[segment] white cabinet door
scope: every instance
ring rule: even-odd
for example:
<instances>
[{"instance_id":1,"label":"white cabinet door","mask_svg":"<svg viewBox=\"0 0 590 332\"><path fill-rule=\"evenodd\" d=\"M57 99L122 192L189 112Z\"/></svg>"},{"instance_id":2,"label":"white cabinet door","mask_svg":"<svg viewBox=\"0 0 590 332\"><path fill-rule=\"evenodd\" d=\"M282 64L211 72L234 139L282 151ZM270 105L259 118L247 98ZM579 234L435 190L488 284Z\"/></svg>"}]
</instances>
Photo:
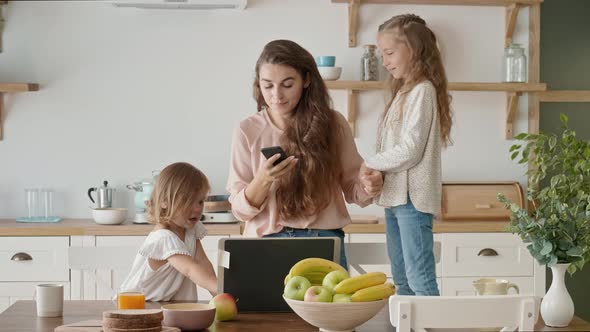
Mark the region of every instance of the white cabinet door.
<instances>
[{"instance_id":1,"label":"white cabinet door","mask_svg":"<svg viewBox=\"0 0 590 332\"><path fill-rule=\"evenodd\" d=\"M442 277L494 276L533 276L534 272L533 258L528 251L525 244L515 235L508 233L444 233L442 243L442 258L443 262Z\"/></svg>"},{"instance_id":2,"label":"white cabinet door","mask_svg":"<svg viewBox=\"0 0 590 332\"><path fill-rule=\"evenodd\" d=\"M19 300L33 300L34 298L35 287L37 284L50 283L57 283L55 282L49 281L43 282L0 282L0 313L7 309L10 305ZM62 282L64 289L64 299L69 301L70 297L70 284L67 282Z\"/></svg>"},{"instance_id":3,"label":"white cabinet door","mask_svg":"<svg viewBox=\"0 0 590 332\"><path fill-rule=\"evenodd\" d=\"M69 246L69 237L0 237L0 281L69 281L69 274L67 258L67 249Z\"/></svg>"}]
</instances>

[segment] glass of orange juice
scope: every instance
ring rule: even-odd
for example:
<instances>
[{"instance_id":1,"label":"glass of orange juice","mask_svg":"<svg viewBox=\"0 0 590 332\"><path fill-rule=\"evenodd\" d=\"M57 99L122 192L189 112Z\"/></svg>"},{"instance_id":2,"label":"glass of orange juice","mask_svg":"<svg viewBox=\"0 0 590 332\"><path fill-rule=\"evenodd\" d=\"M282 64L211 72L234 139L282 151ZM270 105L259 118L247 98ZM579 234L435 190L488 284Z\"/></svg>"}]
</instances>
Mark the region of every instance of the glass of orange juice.
<instances>
[{"instance_id":1,"label":"glass of orange juice","mask_svg":"<svg viewBox=\"0 0 590 332\"><path fill-rule=\"evenodd\" d=\"M145 309L145 294L143 290L139 289L129 289L131 290L126 290L118 292L117 299L118 309Z\"/></svg>"}]
</instances>

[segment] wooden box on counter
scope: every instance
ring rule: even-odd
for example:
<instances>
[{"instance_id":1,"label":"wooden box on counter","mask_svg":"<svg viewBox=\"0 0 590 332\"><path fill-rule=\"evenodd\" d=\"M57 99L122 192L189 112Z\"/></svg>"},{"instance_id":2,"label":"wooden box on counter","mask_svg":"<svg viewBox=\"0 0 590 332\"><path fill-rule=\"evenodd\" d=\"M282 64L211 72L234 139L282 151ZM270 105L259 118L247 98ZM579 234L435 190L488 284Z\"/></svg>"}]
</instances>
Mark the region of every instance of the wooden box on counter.
<instances>
[{"instance_id":1,"label":"wooden box on counter","mask_svg":"<svg viewBox=\"0 0 590 332\"><path fill-rule=\"evenodd\" d=\"M509 220L511 212L497 199L497 194L502 193L511 201L522 207L524 206L524 198L522 188L518 182L444 182L442 188L442 196L441 219L445 221L462 220Z\"/></svg>"}]
</instances>

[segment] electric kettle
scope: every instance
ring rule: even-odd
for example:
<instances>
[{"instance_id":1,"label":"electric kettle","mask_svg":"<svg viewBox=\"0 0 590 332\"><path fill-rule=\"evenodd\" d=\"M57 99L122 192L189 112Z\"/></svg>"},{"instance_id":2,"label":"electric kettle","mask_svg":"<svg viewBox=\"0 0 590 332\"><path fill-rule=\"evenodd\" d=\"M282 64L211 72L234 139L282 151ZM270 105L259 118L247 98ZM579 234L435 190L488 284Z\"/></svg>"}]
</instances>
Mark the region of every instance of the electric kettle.
<instances>
[{"instance_id":1,"label":"electric kettle","mask_svg":"<svg viewBox=\"0 0 590 332\"><path fill-rule=\"evenodd\" d=\"M103 186L99 187L92 187L88 189L88 195L90 199L96 206L96 208L112 208L112 204L113 196L114 189L112 187L108 187L108 181L103 181ZM96 191L96 201L92 196L92 191Z\"/></svg>"}]
</instances>

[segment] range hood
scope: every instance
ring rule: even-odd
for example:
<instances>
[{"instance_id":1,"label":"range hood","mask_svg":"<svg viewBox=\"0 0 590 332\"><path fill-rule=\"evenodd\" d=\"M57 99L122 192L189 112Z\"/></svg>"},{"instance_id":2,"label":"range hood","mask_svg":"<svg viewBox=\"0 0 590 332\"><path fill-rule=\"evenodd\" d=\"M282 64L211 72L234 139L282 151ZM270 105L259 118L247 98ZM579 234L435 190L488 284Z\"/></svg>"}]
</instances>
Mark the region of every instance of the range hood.
<instances>
[{"instance_id":1,"label":"range hood","mask_svg":"<svg viewBox=\"0 0 590 332\"><path fill-rule=\"evenodd\" d=\"M117 7L130 7L150 9L185 9L202 10L225 9L233 9L242 10L246 8L247 0L111 0L110 3Z\"/></svg>"}]
</instances>

